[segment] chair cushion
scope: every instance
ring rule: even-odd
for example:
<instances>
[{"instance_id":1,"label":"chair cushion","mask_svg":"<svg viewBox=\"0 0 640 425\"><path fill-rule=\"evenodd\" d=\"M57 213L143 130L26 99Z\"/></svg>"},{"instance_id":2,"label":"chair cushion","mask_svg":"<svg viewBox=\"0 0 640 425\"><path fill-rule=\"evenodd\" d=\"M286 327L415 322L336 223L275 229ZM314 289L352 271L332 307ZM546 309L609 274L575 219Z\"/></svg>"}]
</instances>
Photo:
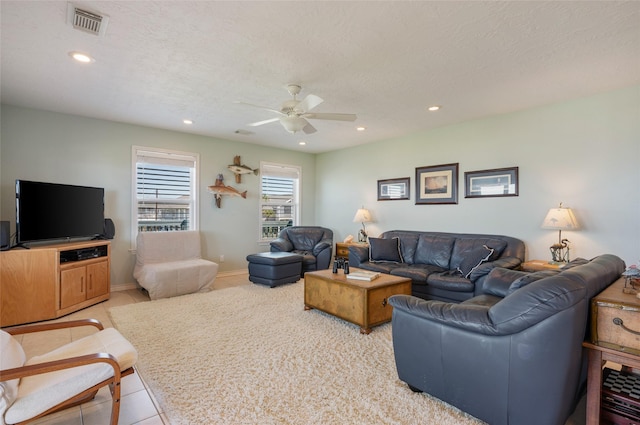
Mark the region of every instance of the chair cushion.
<instances>
[{"instance_id":1,"label":"chair cushion","mask_svg":"<svg viewBox=\"0 0 640 425\"><path fill-rule=\"evenodd\" d=\"M5 331L0 330L0 370L10 369L23 366L26 360L26 356L22 347L14 337ZM0 382L0 424L4 425L4 415L7 408L13 404L18 394L18 390L19 378L13 380Z\"/></svg>"},{"instance_id":2,"label":"chair cushion","mask_svg":"<svg viewBox=\"0 0 640 425\"><path fill-rule=\"evenodd\" d=\"M369 238L369 261L374 262L390 262L401 263L402 259L400 249L400 242L399 238L393 238L389 239L383 238Z\"/></svg>"},{"instance_id":3,"label":"chair cushion","mask_svg":"<svg viewBox=\"0 0 640 425\"><path fill-rule=\"evenodd\" d=\"M49 373L22 378L18 391L18 397L5 413L5 419L9 424L23 421L37 415L112 376L114 371L110 365L103 363L93 364ZM137 351L115 328L108 328L72 342L48 353L30 359L24 364L29 365L100 352L112 354L117 360L122 370L132 367L137 360Z\"/></svg>"},{"instance_id":4,"label":"chair cushion","mask_svg":"<svg viewBox=\"0 0 640 425\"><path fill-rule=\"evenodd\" d=\"M189 260L152 264L148 264L134 270L134 276L140 285L146 289L149 293L150 299L154 300L160 298L172 297L192 293L209 291L215 280L219 265L216 263L202 259L193 259Z\"/></svg>"}]
</instances>

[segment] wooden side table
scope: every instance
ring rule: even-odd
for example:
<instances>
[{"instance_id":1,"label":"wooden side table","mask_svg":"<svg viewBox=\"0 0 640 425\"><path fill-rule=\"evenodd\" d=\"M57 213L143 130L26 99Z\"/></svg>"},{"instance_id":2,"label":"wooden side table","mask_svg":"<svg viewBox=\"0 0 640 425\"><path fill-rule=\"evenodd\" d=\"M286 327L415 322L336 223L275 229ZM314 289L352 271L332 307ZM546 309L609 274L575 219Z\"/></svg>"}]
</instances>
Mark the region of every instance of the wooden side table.
<instances>
[{"instance_id":1,"label":"wooden side table","mask_svg":"<svg viewBox=\"0 0 640 425\"><path fill-rule=\"evenodd\" d=\"M335 252L335 258L343 258L348 260L349 254L349 246L364 246L368 247L368 243L350 242L346 243L342 242L338 242L336 243Z\"/></svg>"},{"instance_id":2,"label":"wooden side table","mask_svg":"<svg viewBox=\"0 0 640 425\"><path fill-rule=\"evenodd\" d=\"M584 342L583 346L588 349L588 364L587 397L586 425L600 425L600 419L601 399L602 381L602 367L604 362L609 361L625 366L635 368L640 368L640 357L632 354Z\"/></svg>"},{"instance_id":3,"label":"wooden side table","mask_svg":"<svg viewBox=\"0 0 640 425\"><path fill-rule=\"evenodd\" d=\"M609 361L621 365L623 369L635 368L640 369L640 359L639 340L636 334L638 328L637 324L640 317L640 300L635 295L624 293L623 289L625 285L624 278L620 278L597 295L591 301L591 342L584 342L583 346L588 349L587 409L587 425L599 425L601 413L603 366L604 362ZM632 328L623 328L624 323Z\"/></svg>"},{"instance_id":4,"label":"wooden side table","mask_svg":"<svg viewBox=\"0 0 640 425\"><path fill-rule=\"evenodd\" d=\"M528 272L533 272L547 270L559 270L565 265L562 263L555 263L543 260L531 260L525 262L521 264L521 270Z\"/></svg>"}]
</instances>

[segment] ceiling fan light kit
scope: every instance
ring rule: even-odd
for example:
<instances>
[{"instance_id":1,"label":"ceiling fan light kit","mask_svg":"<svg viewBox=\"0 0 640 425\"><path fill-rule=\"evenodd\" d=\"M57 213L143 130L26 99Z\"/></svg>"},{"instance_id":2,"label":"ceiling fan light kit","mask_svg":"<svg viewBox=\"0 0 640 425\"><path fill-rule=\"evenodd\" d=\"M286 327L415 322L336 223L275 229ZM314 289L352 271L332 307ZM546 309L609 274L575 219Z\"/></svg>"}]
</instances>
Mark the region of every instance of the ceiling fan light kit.
<instances>
[{"instance_id":1,"label":"ceiling fan light kit","mask_svg":"<svg viewBox=\"0 0 640 425\"><path fill-rule=\"evenodd\" d=\"M278 118L274 118L252 123L247 125L255 127L274 122L279 121L285 130L292 134L302 130L306 134L315 133L317 130L306 119L334 120L341 121L355 121L357 117L355 114L321 113L310 113L309 111L321 104L324 100L318 96L311 94L307 95L302 101L297 100L297 96L301 90L301 86L296 84L289 84L286 89L293 98L283 102L279 111L271 108L240 102L235 102L237 103L264 109L282 115Z\"/></svg>"}]
</instances>

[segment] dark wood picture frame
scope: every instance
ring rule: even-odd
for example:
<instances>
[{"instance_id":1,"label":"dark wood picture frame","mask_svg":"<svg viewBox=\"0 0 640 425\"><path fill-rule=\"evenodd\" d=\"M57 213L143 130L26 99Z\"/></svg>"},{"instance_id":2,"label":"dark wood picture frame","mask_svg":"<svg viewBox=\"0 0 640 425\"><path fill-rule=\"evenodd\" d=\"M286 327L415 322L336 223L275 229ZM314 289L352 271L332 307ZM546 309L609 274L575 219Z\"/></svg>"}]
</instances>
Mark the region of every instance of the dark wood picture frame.
<instances>
[{"instance_id":1,"label":"dark wood picture frame","mask_svg":"<svg viewBox=\"0 0 640 425\"><path fill-rule=\"evenodd\" d=\"M377 181L378 187L377 197L378 201L391 200L406 200L410 199L410 177L404 177L402 178L379 180Z\"/></svg>"},{"instance_id":2,"label":"dark wood picture frame","mask_svg":"<svg viewBox=\"0 0 640 425\"><path fill-rule=\"evenodd\" d=\"M493 169L465 172L465 198L503 197L515 196L519 196L519 190L518 167Z\"/></svg>"},{"instance_id":3,"label":"dark wood picture frame","mask_svg":"<svg viewBox=\"0 0 640 425\"><path fill-rule=\"evenodd\" d=\"M458 163L452 163L433 166L416 167L416 195L415 204L458 204Z\"/></svg>"}]
</instances>

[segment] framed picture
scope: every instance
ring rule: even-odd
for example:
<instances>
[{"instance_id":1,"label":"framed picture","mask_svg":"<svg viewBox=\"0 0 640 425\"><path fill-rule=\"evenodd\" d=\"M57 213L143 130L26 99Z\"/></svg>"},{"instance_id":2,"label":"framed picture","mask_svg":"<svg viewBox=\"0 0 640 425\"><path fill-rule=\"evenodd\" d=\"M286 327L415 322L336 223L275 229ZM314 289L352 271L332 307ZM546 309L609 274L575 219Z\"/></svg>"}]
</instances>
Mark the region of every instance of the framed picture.
<instances>
[{"instance_id":1,"label":"framed picture","mask_svg":"<svg viewBox=\"0 0 640 425\"><path fill-rule=\"evenodd\" d=\"M378 201L387 200L406 200L410 199L409 191L410 191L410 177L405 177L403 178L390 179L382 180L378 180Z\"/></svg>"},{"instance_id":2,"label":"framed picture","mask_svg":"<svg viewBox=\"0 0 640 425\"><path fill-rule=\"evenodd\" d=\"M465 198L491 197L518 196L518 167L465 172Z\"/></svg>"},{"instance_id":3,"label":"framed picture","mask_svg":"<svg viewBox=\"0 0 640 425\"><path fill-rule=\"evenodd\" d=\"M458 200L458 163L447 164L434 166L429 166L416 168L416 197L415 204L457 204Z\"/></svg>"}]
</instances>

